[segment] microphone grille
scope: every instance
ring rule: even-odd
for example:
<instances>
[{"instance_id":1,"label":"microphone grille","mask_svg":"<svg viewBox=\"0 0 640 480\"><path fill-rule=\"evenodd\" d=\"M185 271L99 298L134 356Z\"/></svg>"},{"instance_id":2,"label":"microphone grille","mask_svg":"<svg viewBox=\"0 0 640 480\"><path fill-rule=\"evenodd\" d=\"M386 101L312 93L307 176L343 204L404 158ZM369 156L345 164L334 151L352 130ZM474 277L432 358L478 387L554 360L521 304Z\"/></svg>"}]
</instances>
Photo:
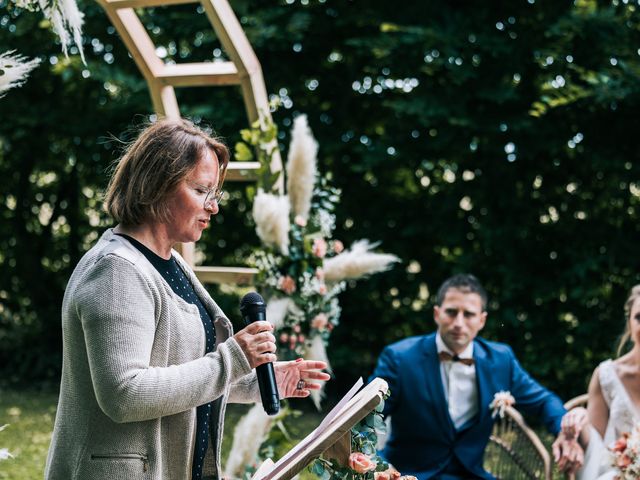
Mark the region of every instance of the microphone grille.
<instances>
[{"instance_id":1,"label":"microphone grille","mask_svg":"<svg viewBox=\"0 0 640 480\"><path fill-rule=\"evenodd\" d=\"M260 304L264 306L265 302L262 296L256 292L250 292L244 296L241 300L240 304L240 308L243 309L251 305Z\"/></svg>"}]
</instances>

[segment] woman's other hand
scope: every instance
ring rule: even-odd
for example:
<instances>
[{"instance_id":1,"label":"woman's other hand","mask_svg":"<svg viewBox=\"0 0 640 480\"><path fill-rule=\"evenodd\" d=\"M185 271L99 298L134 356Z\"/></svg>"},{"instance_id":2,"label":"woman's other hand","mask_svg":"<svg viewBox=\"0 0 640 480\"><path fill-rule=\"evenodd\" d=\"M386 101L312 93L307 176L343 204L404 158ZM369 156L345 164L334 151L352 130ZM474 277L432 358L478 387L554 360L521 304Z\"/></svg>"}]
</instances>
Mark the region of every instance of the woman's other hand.
<instances>
[{"instance_id":1,"label":"woman's other hand","mask_svg":"<svg viewBox=\"0 0 640 480\"><path fill-rule=\"evenodd\" d=\"M275 354L276 348L275 338L271 332L274 328L268 321L258 321L250 324L243 329L236 333L233 337L236 341L244 353L251 367L254 368L260 365L271 362L275 362L277 358Z\"/></svg>"},{"instance_id":2,"label":"woman's other hand","mask_svg":"<svg viewBox=\"0 0 640 480\"><path fill-rule=\"evenodd\" d=\"M321 387L321 383L330 379L330 375L320 370L327 368L327 364L321 361L305 360L300 358L294 361L282 362L278 362L274 364L277 385L281 398L289 398L294 397L301 398L309 396L312 390L319 390Z\"/></svg>"}]
</instances>

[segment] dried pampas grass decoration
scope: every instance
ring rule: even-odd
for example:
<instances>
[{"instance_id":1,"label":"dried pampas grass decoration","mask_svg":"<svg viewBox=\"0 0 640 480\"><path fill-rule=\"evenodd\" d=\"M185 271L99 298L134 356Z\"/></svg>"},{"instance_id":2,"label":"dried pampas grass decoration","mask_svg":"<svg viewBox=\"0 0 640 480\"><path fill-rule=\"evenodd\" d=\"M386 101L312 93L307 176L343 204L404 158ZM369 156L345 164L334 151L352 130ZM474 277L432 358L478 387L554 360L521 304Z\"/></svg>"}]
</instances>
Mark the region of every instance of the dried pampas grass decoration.
<instances>
[{"instance_id":1,"label":"dried pampas grass decoration","mask_svg":"<svg viewBox=\"0 0 640 480\"><path fill-rule=\"evenodd\" d=\"M284 297L285 298L269 299L266 310L266 318L274 325L274 330L278 330L284 326L284 320L290 308L293 304L292 298Z\"/></svg>"},{"instance_id":2,"label":"dried pampas grass decoration","mask_svg":"<svg viewBox=\"0 0 640 480\"><path fill-rule=\"evenodd\" d=\"M369 243L368 240L359 240L352 245L350 249L334 257L325 260L323 266L325 277L325 281L329 283L335 283L344 280L353 279L357 279L367 275L388 270L392 264L401 261L397 256L390 254L377 254L370 251L378 245Z\"/></svg>"},{"instance_id":3,"label":"dried pampas grass decoration","mask_svg":"<svg viewBox=\"0 0 640 480\"><path fill-rule=\"evenodd\" d=\"M328 357L327 358L326 348L323 340L320 335L315 335L312 339L307 347L305 354L306 359L325 362L327 366L326 370L330 373L332 372ZM311 390L311 399L319 412L321 409L321 402L324 397L324 384L322 384L322 388L319 390Z\"/></svg>"},{"instance_id":4,"label":"dried pampas grass decoration","mask_svg":"<svg viewBox=\"0 0 640 480\"><path fill-rule=\"evenodd\" d=\"M82 37L83 13L79 11L75 0L54 0L50 2L47 0L39 0L39 5L45 17L50 20L54 31L60 39L65 57L67 53L68 46L71 42L71 35L81 55L82 62L86 65L82 44Z\"/></svg>"},{"instance_id":5,"label":"dried pampas grass decoration","mask_svg":"<svg viewBox=\"0 0 640 480\"><path fill-rule=\"evenodd\" d=\"M39 59L27 60L27 58L20 55L13 55L15 51L8 51L0 55L0 98L5 95L9 89L21 86L26 80L30 72L40 64L41 60Z\"/></svg>"},{"instance_id":6,"label":"dried pampas grass decoration","mask_svg":"<svg viewBox=\"0 0 640 480\"><path fill-rule=\"evenodd\" d=\"M259 449L261 445L266 439L272 424L272 418L265 413L261 404L256 404L249 411L237 424L234 431L233 444L225 468L225 478L242 478L246 466L251 464L256 461Z\"/></svg>"},{"instance_id":7,"label":"dried pampas grass decoration","mask_svg":"<svg viewBox=\"0 0 640 480\"><path fill-rule=\"evenodd\" d=\"M288 255L290 225L289 220L290 205L288 197L266 193L260 189L254 200L253 209L253 217L256 224L256 232L264 244L277 247L283 255Z\"/></svg>"},{"instance_id":8,"label":"dried pampas grass decoration","mask_svg":"<svg viewBox=\"0 0 640 480\"><path fill-rule=\"evenodd\" d=\"M294 121L294 125L292 131L287 163L287 190L294 216L300 215L304 220L308 220L315 180L318 145L313 136L308 124L306 115L299 115Z\"/></svg>"}]
</instances>

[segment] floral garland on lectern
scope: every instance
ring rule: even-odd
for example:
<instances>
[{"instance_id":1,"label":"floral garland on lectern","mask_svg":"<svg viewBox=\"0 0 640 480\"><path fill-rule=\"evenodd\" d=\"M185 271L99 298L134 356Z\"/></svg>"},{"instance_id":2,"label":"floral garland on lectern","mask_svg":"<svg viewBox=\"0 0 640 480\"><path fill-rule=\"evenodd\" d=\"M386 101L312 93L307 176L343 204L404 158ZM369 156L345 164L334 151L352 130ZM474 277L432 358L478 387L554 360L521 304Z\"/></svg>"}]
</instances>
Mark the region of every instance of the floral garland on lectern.
<instances>
[{"instance_id":1,"label":"floral garland on lectern","mask_svg":"<svg viewBox=\"0 0 640 480\"><path fill-rule=\"evenodd\" d=\"M279 194L274 187L279 180L280 172L272 173L269 168L272 154L277 145L277 129L271 121L263 117L241 133L243 141L236 145L236 159L242 161L252 160L257 156L261 164L257 191L253 199L253 215L257 234L264 245L250 256L249 261L258 271L257 283L262 286L267 303L267 319L274 324L280 360L289 360L302 357L328 362L326 350L332 330L339 324L341 310L337 295L345 290L349 281L387 270L400 259L396 255L372 252L377 245L361 239L347 249L340 240L333 237L336 223L335 208L339 201L340 191L330 185L330 176L321 176L317 170L318 145L309 128L306 116L300 115L294 121L286 168L286 194ZM234 441L226 467L226 477L248 476L261 458L270 454L280 441L289 441L283 422L286 417L297 413L285 408L275 421L280 428L279 432L272 428L273 420L267 418L260 405L255 405L236 427ZM319 410L321 393L313 391L313 400ZM268 448L259 449L267 439Z\"/></svg>"}]
</instances>

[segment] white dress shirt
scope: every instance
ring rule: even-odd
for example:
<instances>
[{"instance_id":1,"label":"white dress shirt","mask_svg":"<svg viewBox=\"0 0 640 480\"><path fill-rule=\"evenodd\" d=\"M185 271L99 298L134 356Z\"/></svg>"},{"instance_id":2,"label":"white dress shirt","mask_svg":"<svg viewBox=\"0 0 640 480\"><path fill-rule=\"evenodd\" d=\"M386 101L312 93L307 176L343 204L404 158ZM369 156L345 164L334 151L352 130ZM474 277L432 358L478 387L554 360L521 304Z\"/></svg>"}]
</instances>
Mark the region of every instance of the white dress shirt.
<instances>
[{"instance_id":1,"label":"white dress shirt","mask_svg":"<svg viewBox=\"0 0 640 480\"><path fill-rule=\"evenodd\" d=\"M441 377L444 387L445 397L448 403L448 410L451 418L457 430L475 416L479 411L478 392L476 380L476 370L475 365L465 365L461 362L445 361L440 361L440 367ZM438 353L443 351L453 355L455 354L447 348L439 333L436 333L436 344ZM473 358L473 342L471 342L464 351L457 355L461 358Z\"/></svg>"}]
</instances>

